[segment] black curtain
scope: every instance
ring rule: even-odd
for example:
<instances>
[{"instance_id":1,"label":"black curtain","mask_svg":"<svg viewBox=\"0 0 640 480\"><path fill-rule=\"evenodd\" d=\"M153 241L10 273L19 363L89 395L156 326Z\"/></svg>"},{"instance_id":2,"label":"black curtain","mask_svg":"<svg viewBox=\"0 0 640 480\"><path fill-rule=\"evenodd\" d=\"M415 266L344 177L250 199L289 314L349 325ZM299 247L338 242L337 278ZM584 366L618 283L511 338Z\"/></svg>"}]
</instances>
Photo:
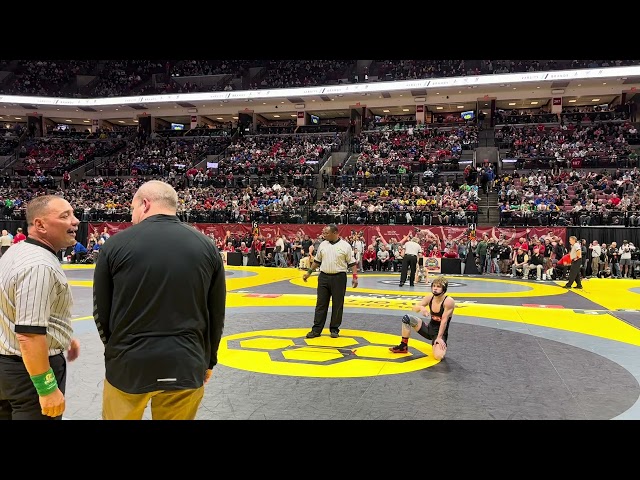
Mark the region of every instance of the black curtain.
<instances>
[{"instance_id":1,"label":"black curtain","mask_svg":"<svg viewBox=\"0 0 640 480\"><path fill-rule=\"evenodd\" d=\"M603 226L587 227L567 227L567 245L569 236L574 236L579 240L586 239L588 244L597 239L600 244L604 243L608 245L614 241L621 247L623 240L627 240L639 248L640 244L640 228L635 227L631 228L616 228Z\"/></svg>"},{"instance_id":2,"label":"black curtain","mask_svg":"<svg viewBox=\"0 0 640 480\"><path fill-rule=\"evenodd\" d=\"M139 116L138 119L138 126L139 134L143 132L144 136L148 138L151 134L152 133L151 118L150 116Z\"/></svg>"},{"instance_id":3,"label":"black curtain","mask_svg":"<svg viewBox=\"0 0 640 480\"><path fill-rule=\"evenodd\" d=\"M0 231L5 229L10 233L14 235L20 226L23 230L23 234L28 235L27 221L21 220L11 221L5 220L0 220ZM78 230L76 234L76 239L86 247L88 242L89 228L89 222L81 222L78 226Z\"/></svg>"},{"instance_id":4,"label":"black curtain","mask_svg":"<svg viewBox=\"0 0 640 480\"><path fill-rule=\"evenodd\" d=\"M247 266L260 266L259 260L258 258L259 252L257 252L254 245L252 244L248 258Z\"/></svg>"},{"instance_id":5,"label":"black curtain","mask_svg":"<svg viewBox=\"0 0 640 480\"><path fill-rule=\"evenodd\" d=\"M25 235L28 233L27 228L27 224L25 220L0 220L0 230L7 230L10 234L15 235L18 228L22 228Z\"/></svg>"},{"instance_id":6,"label":"black curtain","mask_svg":"<svg viewBox=\"0 0 640 480\"><path fill-rule=\"evenodd\" d=\"M76 234L76 239L86 247L88 247L89 226L89 222L81 222L78 226L78 230Z\"/></svg>"},{"instance_id":7,"label":"black curtain","mask_svg":"<svg viewBox=\"0 0 640 480\"><path fill-rule=\"evenodd\" d=\"M43 137L43 121L41 116L37 116L29 115L27 118L27 124L28 130L30 135L36 137Z\"/></svg>"}]
</instances>

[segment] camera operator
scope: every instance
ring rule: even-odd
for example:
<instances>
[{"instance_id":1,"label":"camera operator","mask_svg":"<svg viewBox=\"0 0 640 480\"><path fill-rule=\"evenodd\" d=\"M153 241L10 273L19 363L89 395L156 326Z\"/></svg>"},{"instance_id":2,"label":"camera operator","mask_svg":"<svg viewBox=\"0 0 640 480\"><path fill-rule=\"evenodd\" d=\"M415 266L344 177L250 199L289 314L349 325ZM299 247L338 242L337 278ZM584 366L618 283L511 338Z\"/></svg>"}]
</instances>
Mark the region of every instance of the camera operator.
<instances>
[{"instance_id":1,"label":"camera operator","mask_svg":"<svg viewBox=\"0 0 640 480\"><path fill-rule=\"evenodd\" d=\"M619 248L617 247L617 243L614 241L608 246L607 253L612 278L621 278L621 272L619 263L620 259Z\"/></svg>"},{"instance_id":2,"label":"camera operator","mask_svg":"<svg viewBox=\"0 0 640 480\"><path fill-rule=\"evenodd\" d=\"M600 270L597 275L597 278L614 278L610 267L607 267Z\"/></svg>"}]
</instances>

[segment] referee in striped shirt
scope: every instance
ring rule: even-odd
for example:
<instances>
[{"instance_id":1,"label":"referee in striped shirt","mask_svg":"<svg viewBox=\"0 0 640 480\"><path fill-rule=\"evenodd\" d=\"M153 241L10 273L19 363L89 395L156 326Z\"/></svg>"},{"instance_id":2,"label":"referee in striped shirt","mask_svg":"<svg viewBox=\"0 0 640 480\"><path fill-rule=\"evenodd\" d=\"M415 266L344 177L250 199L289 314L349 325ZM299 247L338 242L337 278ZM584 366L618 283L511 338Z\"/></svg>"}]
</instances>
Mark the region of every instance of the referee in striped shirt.
<instances>
[{"instance_id":1,"label":"referee in striped shirt","mask_svg":"<svg viewBox=\"0 0 640 480\"><path fill-rule=\"evenodd\" d=\"M74 244L79 220L74 216L72 206L61 197L53 195L35 197L26 207L26 217L29 228L27 239L11 247L0 259L0 419L61 419L65 408L66 360L73 361L79 355L79 342L72 338L71 316L72 294L56 252Z\"/></svg>"},{"instance_id":2,"label":"referee in striped shirt","mask_svg":"<svg viewBox=\"0 0 640 480\"><path fill-rule=\"evenodd\" d=\"M342 322L344 300L346 291L348 269L352 268L352 287L356 288L358 284L357 265L353 250L350 244L339 236L338 227L334 224L328 224L322 231L324 239L319 246L317 252L314 252L314 259L308 270L303 276L305 283L316 267L320 266L320 273L318 278L317 299L313 327L305 338L314 338L320 336L326 322L330 300L332 305L332 310L329 330L332 338L339 338L339 328Z\"/></svg>"}]
</instances>

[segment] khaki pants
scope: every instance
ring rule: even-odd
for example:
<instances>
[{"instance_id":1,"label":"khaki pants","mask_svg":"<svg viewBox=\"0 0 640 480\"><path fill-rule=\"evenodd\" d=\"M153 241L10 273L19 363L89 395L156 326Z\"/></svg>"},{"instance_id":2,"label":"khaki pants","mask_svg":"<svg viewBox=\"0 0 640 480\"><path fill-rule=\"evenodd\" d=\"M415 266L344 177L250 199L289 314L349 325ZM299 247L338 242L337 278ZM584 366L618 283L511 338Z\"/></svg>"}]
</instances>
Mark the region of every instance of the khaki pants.
<instances>
[{"instance_id":1,"label":"khaki pants","mask_svg":"<svg viewBox=\"0 0 640 480\"><path fill-rule=\"evenodd\" d=\"M591 263L592 271L592 276L597 276L597 274L599 270L599 257L592 257L592 265Z\"/></svg>"},{"instance_id":2,"label":"khaki pants","mask_svg":"<svg viewBox=\"0 0 640 480\"><path fill-rule=\"evenodd\" d=\"M113 386L105 379L103 393L103 405L102 416L103 420L141 420L147 405L151 400L151 412L153 420L194 420L204 393L204 386L195 389L164 391L157 391L140 394L129 394L120 390Z\"/></svg>"},{"instance_id":3,"label":"khaki pants","mask_svg":"<svg viewBox=\"0 0 640 480\"><path fill-rule=\"evenodd\" d=\"M530 270L536 270L536 278L540 281L543 270L543 266L541 265L531 265L527 264L524 270L523 278L528 280L528 277Z\"/></svg>"}]
</instances>

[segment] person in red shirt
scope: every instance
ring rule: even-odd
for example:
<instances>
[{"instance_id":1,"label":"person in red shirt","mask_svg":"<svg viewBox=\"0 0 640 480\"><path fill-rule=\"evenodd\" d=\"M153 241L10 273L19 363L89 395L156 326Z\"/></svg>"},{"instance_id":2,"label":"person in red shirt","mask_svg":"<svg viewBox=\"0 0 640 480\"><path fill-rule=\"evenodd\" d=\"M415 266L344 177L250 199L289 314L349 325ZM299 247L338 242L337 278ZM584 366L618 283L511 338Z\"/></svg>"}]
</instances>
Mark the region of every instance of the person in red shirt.
<instances>
[{"instance_id":1,"label":"person in red shirt","mask_svg":"<svg viewBox=\"0 0 640 480\"><path fill-rule=\"evenodd\" d=\"M248 255L250 252L250 248L247 246L245 242L241 242L240 249L239 247L240 253L242 253L244 255Z\"/></svg>"},{"instance_id":2,"label":"person in red shirt","mask_svg":"<svg viewBox=\"0 0 640 480\"><path fill-rule=\"evenodd\" d=\"M552 268L547 271L547 278L560 280L565 279L571 265L571 261L570 254L568 253L561 257L553 266L553 259L552 262Z\"/></svg>"},{"instance_id":3,"label":"person in red shirt","mask_svg":"<svg viewBox=\"0 0 640 480\"><path fill-rule=\"evenodd\" d=\"M363 271L369 270L374 271L376 270L377 253L373 245L369 245L367 249L363 255Z\"/></svg>"},{"instance_id":4,"label":"person in red shirt","mask_svg":"<svg viewBox=\"0 0 640 480\"><path fill-rule=\"evenodd\" d=\"M528 242L526 241L525 237L521 237L520 236L519 241L515 242L513 246L513 250L512 259L516 259L515 258L518 248L522 248L523 252L528 252L529 248Z\"/></svg>"},{"instance_id":5,"label":"person in red shirt","mask_svg":"<svg viewBox=\"0 0 640 480\"><path fill-rule=\"evenodd\" d=\"M254 237L252 244L252 247L255 253L259 260L259 264L262 266L265 266L265 257L263 247L264 242L262 241L260 236L256 234Z\"/></svg>"},{"instance_id":6,"label":"person in red shirt","mask_svg":"<svg viewBox=\"0 0 640 480\"><path fill-rule=\"evenodd\" d=\"M225 265L227 264L227 253L230 252L234 252L236 251L232 240L229 238L226 242L222 251L221 252L222 257Z\"/></svg>"},{"instance_id":7,"label":"person in red shirt","mask_svg":"<svg viewBox=\"0 0 640 480\"><path fill-rule=\"evenodd\" d=\"M13 244L16 244L27 239L26 235L23 233L23 229L18 227L17 232L13 239Z\"/></svg>"},{"instance_id":8,"label":"person in red shirt","mask_svg":"<svg viewBox=\"0 0 640 480\"><path fill-rule=\"evenodd\" d=\"M267 234L267 236L264 242L265 244L265 249L273 249L275 246L275 241L272 236L271 234Z\"/></svg>"}]
</instances>

